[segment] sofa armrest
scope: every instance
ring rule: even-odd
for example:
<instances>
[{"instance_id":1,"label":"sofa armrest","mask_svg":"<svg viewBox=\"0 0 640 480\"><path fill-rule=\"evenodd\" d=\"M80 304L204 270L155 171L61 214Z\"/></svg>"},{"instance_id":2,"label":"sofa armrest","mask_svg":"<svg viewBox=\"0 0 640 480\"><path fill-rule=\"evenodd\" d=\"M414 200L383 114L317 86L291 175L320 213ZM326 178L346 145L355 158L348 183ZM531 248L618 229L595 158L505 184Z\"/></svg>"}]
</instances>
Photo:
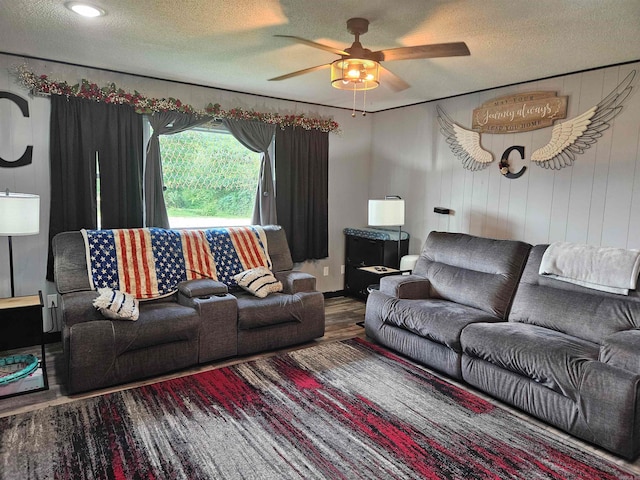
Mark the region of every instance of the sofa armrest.
<instances>
[{"instance_id":1,"label":"sofa armrest","mask_svg":"<svg viewBox=\"0 0 640 480\"><path fill-rule=\"evenodd\" d=\"M604 343L600 348L599 360L604 363L630 371L636 374L640 374L640 330L624 330L608 336L604 339Z\"/></svg>"},{"instance_id":2,"label":"sofa armrest","mask_svg":"<svg viewBox=\"0 0 640 480\"><path fill-rule=\"evenodd\" d=\"M68 348L65 354L67 361L67 388L69 394L90 390L112 383L116 377L115 368L116 351L115 334L113 321L88 321L72 325L68 330Z\"/></svg>"},{"instance_id":3,"label":"sofa armrest","mask_svg":"<svg viewBox=\"0 0 640 480\"><path fill-rule=\"evenodd\" d=\"M584 432L583 438L593 441L601 446L627 458L635 458L640 451L640 380L640 376L625 369L618 368L598 361L588 361L585 366L580 388L578 404L580 414L586 422L589 430Z\"/></svg>"},{"instance_id":4,"label":"sofa armrest","mask_svg":"<svg viewBox=\"0 0 640 480\"><path fill-rule=\"evenodd\" d=\"M307 273L296 271L285 271L281 272L274 272L275 278L283 284L283 293L288 294L294 294L304 292L311 292L316 291L316 279L314 276Z\"/></svg>"},{"instance_id":5,"label":"sofa armrest","mask_svg":"<svg viewBox=\"0 0 640 480\"><path fill-rule=\"evenodd\" d=\"M93 305L93 301L99 296L96 291L85 291L69 293L60 295L60 309L63 326L70 327L76 324L93 321L102 320L106 319Z\"/></svg>"},{"instance_id":6,"label":"sofa armrest","mask_svg":"<svg viewBox=\"0 0 640 480\"><path fill-rule=\"evenodd\" d=\"M385 294L396 298L405 299L422 299L429 298L429 289L430 283L428 279L415 275L394 275L380 278L380 291Z\"/></svg>"},{"instance_id":7,"label":"sofa armrest","mask_svg":"<svg viewBox=\"0 0 640 480\"><path fill-rule=\"evenodd\" d=\"M228 293L228 288L224 283L210 279L195 279L182 282L178 284L178 292L182 295L188 298L192 298L215 295L223 295Z\"/></svg>"},{"instance_id":8,"label":"sofa armrest","mask_svg":"<svg viewBox=\"0 0 640 480\"><path fill-rule=\"evenodd\" d=\"M229 290L225 284L216 280L212 280L209 278L200 278L193 280L188 280L185 282L180 282L178 285L178 292L188 298L203 297L211 295L223 295L229 292Z\"/></svg>"}]
</instances>

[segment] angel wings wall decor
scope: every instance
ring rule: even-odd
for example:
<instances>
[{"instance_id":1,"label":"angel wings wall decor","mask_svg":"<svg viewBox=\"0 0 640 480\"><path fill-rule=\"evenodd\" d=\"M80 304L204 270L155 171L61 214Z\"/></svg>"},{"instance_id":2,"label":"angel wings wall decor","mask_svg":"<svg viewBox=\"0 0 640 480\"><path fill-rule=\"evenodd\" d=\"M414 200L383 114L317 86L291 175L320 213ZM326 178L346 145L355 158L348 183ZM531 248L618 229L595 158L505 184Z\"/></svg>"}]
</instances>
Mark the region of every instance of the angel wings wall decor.
<instances>
[{"instance_id":1,"label":"angel wings wall decor","mask_svg":"<svg viewBox=\"0 0 640 480\"><path fill-rule=\"evenodd\" d=\"M608 95L596 105L577 116L553 126L549 142L532 153L531 160L537 165L547 169L557 170L573 165L577 155L582 153L597 141L609 127L611 121L622 111L622 105L633 89L632 84L636 73L635 69ZM473 171L484 169L494 160L493 154L481 146L481 133L463 127L453 121L440 106L437 106L438 120L443 134L452 152L462 163L463 168ZM499 165L501 174L510 179L521 177L527 167L523 167L518 173L509 172L508 153L516 148L524 158L524 147L512 147L504 152Z\"/></svg>"}]
</instances>

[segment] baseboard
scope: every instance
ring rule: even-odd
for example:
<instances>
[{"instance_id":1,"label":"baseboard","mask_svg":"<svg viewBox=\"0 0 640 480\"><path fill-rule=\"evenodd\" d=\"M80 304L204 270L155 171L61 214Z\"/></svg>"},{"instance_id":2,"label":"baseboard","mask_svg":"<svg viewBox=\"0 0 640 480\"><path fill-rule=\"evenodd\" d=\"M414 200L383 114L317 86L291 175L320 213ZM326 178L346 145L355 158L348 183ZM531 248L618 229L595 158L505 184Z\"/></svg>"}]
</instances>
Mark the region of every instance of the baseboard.
<instances>
[{"instance_id":1,"label":"baseboard","mask_svg":"<svg viewBox=\"0 0 640 480\"><path fill-rule=\"evenodd\" d=\"M323 292L324 298L333 298L345 296L345 290L338 290L340 291L328 292Z\"/></svg>"}]
</instances>

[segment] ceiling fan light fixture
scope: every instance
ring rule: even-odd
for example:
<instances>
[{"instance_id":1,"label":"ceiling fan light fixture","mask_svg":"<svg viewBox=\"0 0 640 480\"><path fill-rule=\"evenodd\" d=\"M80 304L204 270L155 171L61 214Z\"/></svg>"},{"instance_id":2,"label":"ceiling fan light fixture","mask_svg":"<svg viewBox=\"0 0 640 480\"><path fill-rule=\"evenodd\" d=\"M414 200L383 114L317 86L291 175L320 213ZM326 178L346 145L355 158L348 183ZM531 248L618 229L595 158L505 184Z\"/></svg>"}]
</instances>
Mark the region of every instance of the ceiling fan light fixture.
<instances>
[{"instance_id":1,"label":"ceiling fan light fixture","mask_svg":"<svg viewBox=\"0 0 640 480\"><path fill-rule=\"evenodd\" d=\"M331 63L331 82L334 87L343 90L370 90L379 87L379 80L380 66L377 61L357 58L342 58Z\"/></svg>"}]
</instances>

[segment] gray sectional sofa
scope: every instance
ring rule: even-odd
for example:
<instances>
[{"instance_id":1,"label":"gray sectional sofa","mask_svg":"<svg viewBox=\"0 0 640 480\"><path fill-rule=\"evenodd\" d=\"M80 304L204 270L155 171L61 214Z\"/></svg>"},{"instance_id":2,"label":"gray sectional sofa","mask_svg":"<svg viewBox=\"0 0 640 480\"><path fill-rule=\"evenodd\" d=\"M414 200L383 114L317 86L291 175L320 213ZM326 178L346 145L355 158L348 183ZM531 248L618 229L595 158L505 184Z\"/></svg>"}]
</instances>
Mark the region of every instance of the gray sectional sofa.
<instances>
[{"instance_id":1,"label":"gray sectional sofa","mask_svg":"<svg viewBox=\"0 0 640 480\"><path fill-rule=\"evenodd\" d=\"M380 291L372 292L367 301L365 327L368 336L428 366L445 373L574 435L630 459L635 458L640 452L640 293L632 290L628 296L601 292L539 275L539 266L547 245L530 246L520 242L487 239L463 234L432 232L426 242L412 275L382 278Z\"/></svg>"},{"instance_id":2,"label":"gray sectional sofa","mask_svg":"<svg viewBox=\"0 0 640 480\"><path fill-rule=\"evenodd\" d=\"M324 295L315 289L315 277L295 271L284 232L279 226L264 226L274 274L283 284L283 291L261 299L241 290L229 293L226 285L212 280L200 279L180 283L178 292L168 297L140 303L140 314L137 321L108 320L92 304L98 293L90 288L84 240L80 231L59 233L53 240L55 284L60 295L59 311L62 321L62 337L67 379L67 391L71 394L149 377L224 358L254 353L307 342L324 334Z\"/></svg>"}]
</instances>

